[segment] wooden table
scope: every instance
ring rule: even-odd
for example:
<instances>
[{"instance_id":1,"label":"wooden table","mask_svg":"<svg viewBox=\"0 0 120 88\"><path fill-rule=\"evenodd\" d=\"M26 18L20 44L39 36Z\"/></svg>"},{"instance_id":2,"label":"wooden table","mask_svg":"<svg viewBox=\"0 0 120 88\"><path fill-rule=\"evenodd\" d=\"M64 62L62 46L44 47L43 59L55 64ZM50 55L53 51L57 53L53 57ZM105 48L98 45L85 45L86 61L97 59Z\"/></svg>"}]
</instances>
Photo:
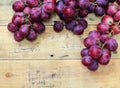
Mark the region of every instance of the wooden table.
<instances>
[{"instance_id":1,"label":"wooden table","mask_svg":"<svg viewBox=\"0 0 120 88\"><path fill-rule=\"evenodd\" d=\"M11 20L12 16L14 12L12 11L11 4L16 0L1 0L0 3L0 88L120 88L120 71L119 67L120 61L120 47L118 49L117 53L113 55L112 56L111 62L106 66L100 66L99 70L95 72L90 71L81 64L80 50L84 47L83 43L83 39L87 36L89 31L97 29L96 28L96 24L100 22L100 18L96 17L92 14L91 14L86 18L89 24L89 26L85 31L83 35L79 36L77 36L70 32L65 29L60 33L54 33L52 25L54 20L59 20L59 19L55 14L49 22L45 23L46 27L46 31L41 35L38 35L38 39L36 41L32 42L25 40L19 43L14 40L13 38L13 34L8 31L7 29L7 25ZM120 46L120 36L120 35L118 35L114 38L116 38Z\"/></svg>"}]
</instances>

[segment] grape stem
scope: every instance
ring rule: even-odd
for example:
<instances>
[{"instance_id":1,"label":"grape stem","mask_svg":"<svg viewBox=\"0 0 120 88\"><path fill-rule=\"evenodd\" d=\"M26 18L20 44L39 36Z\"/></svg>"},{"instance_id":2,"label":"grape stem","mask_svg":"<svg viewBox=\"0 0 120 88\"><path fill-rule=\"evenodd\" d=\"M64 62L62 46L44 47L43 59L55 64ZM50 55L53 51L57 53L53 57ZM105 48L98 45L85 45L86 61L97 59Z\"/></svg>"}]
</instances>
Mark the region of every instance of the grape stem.
<instances>
[{"instance_id":1,"label":"grape stem","mask_svg":"<svg viewBox=\"0 0 120 88\"><path fill-rule=\"evenodd\" d=\"M75 17L76 16L77 16L76 18L76 22L80 17L78 15L79 9L76 9Z\"/></svg>"},{"instance_id":2,"label":"grape stem","mask_svg":"<svg viewBox=\"0 0 120 88\"><path fill-rule=\"evenodd\" d=\"M107 43L103 43L102 46L102 50L106 44Z\"/></svg>"},{"instance_id":3,"label":"grape stem","mask_svg":"<svg viewBox=\"0 0 120 88\"><path fill-rule=\"evenodd\" d=\"M39 7L41 7L44 3L45 2L41 2L38 6Z\"/></svg>"}]
</instances>

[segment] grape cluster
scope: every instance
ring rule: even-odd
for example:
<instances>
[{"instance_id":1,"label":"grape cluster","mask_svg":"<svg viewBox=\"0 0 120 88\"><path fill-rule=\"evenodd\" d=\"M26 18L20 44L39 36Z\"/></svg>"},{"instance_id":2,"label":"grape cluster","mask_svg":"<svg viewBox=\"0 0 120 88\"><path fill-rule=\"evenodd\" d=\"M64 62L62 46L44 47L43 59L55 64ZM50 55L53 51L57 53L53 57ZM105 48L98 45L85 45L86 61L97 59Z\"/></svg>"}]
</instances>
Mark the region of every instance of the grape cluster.
<instances>
[{"instance_id":1,"label":"grape cluster","mask_svg":"<svg viewBox=\"0 0 120 88\"><path fill-rule=\"evenodd\" d=\"M82 58L81 62L82 60L83 65L85 65L88 69L92 71L96 71L98 68L100 63L102 65L107 65L109 63L111 56L111 52L116 52L117 48L118 48L118 44L116 40L113 38L111 38L115 35L120 33L120 22L119 24L120 18L120 13L119 13L120 11L119 6L118 6L115 4L111 4L107 7L106 12L107 15L103 16L103 18L102 18L100 23L97 26L97 30L92 30L94 31L89 32L88 37L84 39L84 44L86 48L82 49L81 54Z\"/></svg>"},{"instance_id":2,"label":"grape cluster","mask_svg":"<svg viewBox=\"0 0 120 88\"><path fill-rule=\"evenodd\" d=\"M103 16L105 14L105 10L109 3L109 0L89 0L91 3L88 9L89 13L93 13L97 16Z\"/></svg>"},{"instance_id":3,"label":"grape cluster","mask_svg":"<svg viewBox=\"0 0 120 88\"><path fill-rule=\"evenodd\" d=\"M23 0L19 1L15 1L12 6L15 13L13 16L12 20L8 25L8 30L13 33L14 33L14 39L17 41L21 41L25 38L30 41L32 41L36 39L37 38L37 34L40 34L44 32L45 30L45 26L42 22L42 21L46 21L50 19L51 15L55 10L56 6L56 0L43 0L45 1L41 0Z\"/></svg>"},{"instance_id":4,"label":"grape cluster","mask_svg":"<svg viewBox=\"0 0 120 88\"><path fill-rule=\"evenodd\" d=\"M59 18L65 22L66 29L67 29L73 32L74 34L79 35L83 34L84 30L87 28L88 24L86 20L83 18L88 16L87 15L90 13L95 13L96 16L103 16L105 14L105 10L107 7L109 3L109 0L59 0L56 5L56 13L58 14Z\"/></svg>"},{"instance_id":5,"label":"grape cluster","mask_svg":"<svg viewBox=\"0 0 120 88\"><path fill-rule=\"evenodd\" d=\"M82 11L81 7L76 3L79 2L79 4L83 3L84 1L85 0L59 0L56 5L56 10L55 11L58 15L60 19L64 22L66 29L67 29L73 32L74 34L79 35L83 34L84 30L86 29L88 25L87 21L83 18L81 18L80 13L80 11ZM86 9L88 7L90 3L89 0L86 0L86 3L84 4L89 3L86 5ZM82 1L80 2L78 1ZM59 28L58 29L59 31Z\"/></svg>"},{"instance_id":6,"label":"grape cluster","mask_svg":"<svg viewBox=\"0 0 120 88\"><path fill-rule=\"evenodd\" d=\"M115 52L117 50L118 46L118 45L117 41L113 38L111 37L113 36L120 33L120 5L119 7L120 3L120 0L117 0L117 4L118 2L119 5L113 3L109 4L106 8L106 14L101 20L101 24L100 22L97 26L97 30L96 30L89 32L89 33L88 37L84 39L84 46L85 44L86 48L82 49L81 53L83 66L84 64L89 70L96 71L98 68L100 63L102 65L107 65L109 63L111 56L111 52ZM116 0L111 0L109 1L111 2L115 2Z\"/></svg>"}]
</instances>

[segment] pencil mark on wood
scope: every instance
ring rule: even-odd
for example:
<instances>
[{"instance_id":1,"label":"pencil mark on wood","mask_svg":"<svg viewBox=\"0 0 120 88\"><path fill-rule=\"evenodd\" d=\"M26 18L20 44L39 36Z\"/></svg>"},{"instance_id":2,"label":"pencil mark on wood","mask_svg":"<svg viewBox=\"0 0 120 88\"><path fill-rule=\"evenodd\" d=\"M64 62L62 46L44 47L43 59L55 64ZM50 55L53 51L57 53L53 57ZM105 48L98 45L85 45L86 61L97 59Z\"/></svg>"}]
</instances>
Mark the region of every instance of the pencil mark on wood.
<instances>
[{"instance_id":1,"label":"pencil mark on wood","mask_svg":"<svg viewBox=\"0 0 120 88\"><path fill-rule=\"evenodd\" d=\"M26 53L33 52L39 52L40 50L40 48L35 47L37 48L33 47L29 48L22 47L24 48L14 48L14 53L23 53L28 52Z\"/></svg>"},{"instance_id":2,"label":"pencil mark on wood","mask_svg":"<svg viewBox=\"0 0 120 88\"><path fill-rule=\"evenodd\" d=\"M70 55L62 55L64 56L60 56L60 58L70 57L68 56Z\"/></svg>"},{"instance_id":3,"label":"pencil mark on wood","mask_svg":"<svg viewBox=\"0 0 120 88\"><path fill-rule=\"evenodd\" d=\"M61 86L61 81L57 81L56 79L61 79L61 77L59 71L60 71L59 68L54 68L56 69L52 69L52 71L48 71L48 72L44 70L37 70L39 69L33 70L29 70L27 73L27 77L28 83L27 81L28 84L26 85L29 85L29 88L57 88Z\"/></svg>"},{"instance_id":4,"label":"pencil mark on wood","mask_svg":"<svg viewBox=\"0 0 120 88\"><path fill-rule=\"evenodd\" d=\"M9 52L12 53L16 54L21 53L25 53L36 52L40 52L40 46L38 41L35 45L36 46L26 46L19 44L17 47L13 48L13 50Z\"/></svg>"},{"instance_id":5,"label":"pencil mark on wood","mask_svg":"<svg viewBox=\"0 0 120 88\"><path fill-rule=\"evenodd\" d=\"M53 73L49 75L48 78L52 78L52 79L56 77L58 75L55 73Z\"/></svg>"},{"instance_id":6,"label":"pencil mark on wood","mask_svg":"<svg viewBox=\"0 0 120 88\"><path fill-rule=\"evenodd\" d=\"M113 51L114 54L117 54L117 51Z\"/></svg>"},{"instance_id":7,"label":"pencil mark on wood","mask_svg":"<svg viewBox=\"0 0 120 88\"><path fill-rule=\"evenodd\" d=\"M91 21L94 21L94 18L87 18Z\"/></svg>"},{"instance_id":8,"label":"pencil mark on wood","mask_svg":"<svg viewBox=\"0 0 120 88\"><path fill-rule=\"evenodd\" d=\"M66 37L64 38L68 39L69 38L69 34L66 34Z\"/></svg>"}]
</instances>

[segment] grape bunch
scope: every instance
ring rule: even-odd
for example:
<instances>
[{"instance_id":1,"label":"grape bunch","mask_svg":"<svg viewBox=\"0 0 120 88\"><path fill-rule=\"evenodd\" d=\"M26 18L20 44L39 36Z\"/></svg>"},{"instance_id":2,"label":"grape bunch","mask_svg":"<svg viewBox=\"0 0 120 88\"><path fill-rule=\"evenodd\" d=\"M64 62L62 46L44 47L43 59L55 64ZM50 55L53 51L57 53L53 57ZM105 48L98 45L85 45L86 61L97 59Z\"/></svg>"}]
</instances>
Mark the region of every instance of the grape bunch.
<instances>
[{"instance_id":1,"label":"grape bunch","mask_svg":"<svg viewBox=\"0 0 120 88\"><path fill-rule=\"evenodd\" d=\"M15 11L15 13L12 18L12 20L8 25L8 30L13 33L14 33L14 39L19 42L20 41L21 41L25 38L30 41L32 41L36 39L38 35L36 34L40 34L44 32L45 30L45 26L42 21L48 21L50 19L51 15L55 10L56 6L56 0L43 0L45 1L41 0L23 0L19 1L15 1L12 6L14 11Z\"/></svg>"},{"instance_id":2,"label":"grape bunch","mask_svg":"<svg viewBox=\"0 0 120 88\"><path fill-rule=\"evenodd\" d=\"M89 32L88 37L84 39L84 44L86 48L82 49L81 53L82 59L82 61L81 59L83 65L87 67L88 69L92 71L96 71L98 68L100 63L102 65L107 65L110 61L111 56L111 52L116 52L117 48L118 48L118 44L116 40L112 37L115 35L119 34L120 32L120 23L117 21L120 21L120 13L118 13L120 10L118 6L115 11L114 7L115 5L116 4L111 4L107 7L106 11L108 15L103 16L103 18L102 18L100 23L97 26L97 30L92 30L94 31ZM109 10L110 8L114 8L110 10ZM114 11L114 15L113 13ZM112 12L109 12L110 11Z\"/></svg>"},{"instance_id":3,"label":"grape bunch","mask_svg":"<svg viewBox=\"0 0 120 88\"><path fill-rule=\"evenodd\" d=\"M60 24L61 22L61 26L63 24L65 24L66 29L73 32L74 34L79 35L83 34L84 30L87 28L88 24L87 21L82 17L81 19L80 12L80 8L82 10L80 6L78 6L84 2L84 0L58 0L58 2L56 4L56 10L55 11L59 17L59 18L63 21L58 23ZM83 3L87 5L85 7L87 8L88 7L90 3L89 0L86 0L86 3ZM58 30L60 30L59 27ZM84 6L83 7L84 9Z\"/></svg>"},{"instance_id":4,"label":"grape bunch","mask_svg":"<svg viewBox=\"0 0 120 88\"><path fill-rule=\"evenodd\" d=\"M105 10L109 3L109 0L89 0L91 3L88 9L89 13L93 13L97 16L103 16L105 14Z\"/></svg>"},{"instance_id":5,"label":"grape bunch","mask_svg":"<svg viewBox=\"0 0 120 88\"><path fill-rule=\"evenodd\" d=\"M81 53L82 59L81 61L83 65L87 67L88 69L92 71L96 71L98 68L100 63L102 65L107 65L110 61L111 56L111 52L116 52L117 48L118 48L118 44L116 40L112 37L115 35L119 34L120 32L120 8L119 3L120 5L120 0L117 0L117 1L118 5L113 3L111 3L107 6L105 11L106 15L102 17L101 21L97 26L97 30L92 30L94 31L89 32L88 37L84 39L84 44L86 48L82 49ZM116 0L110 0L110 2L115 2Z\"/></svg>"}]
</instances>

